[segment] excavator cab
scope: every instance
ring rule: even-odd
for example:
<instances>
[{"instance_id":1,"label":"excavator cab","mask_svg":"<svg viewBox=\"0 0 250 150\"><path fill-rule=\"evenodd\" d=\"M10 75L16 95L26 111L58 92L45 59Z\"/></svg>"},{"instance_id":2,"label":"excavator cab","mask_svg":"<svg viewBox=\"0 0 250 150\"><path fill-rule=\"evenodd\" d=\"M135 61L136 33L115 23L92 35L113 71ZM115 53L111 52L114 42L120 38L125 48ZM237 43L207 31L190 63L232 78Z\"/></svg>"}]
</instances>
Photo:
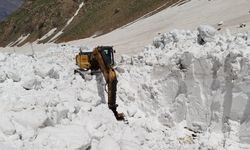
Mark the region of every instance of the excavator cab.
<instances>
[{"instance_id":1,"label":"excavator cab","mask_svg":"<svg viewBox=\"0 0 250 150\"><path fill-rule=\"evenodd\" d=\"M106 64L109 64L110 66L114 66L114 52L113 47L107 46L103 47L98 47L98 50L101 52L102 56L105 60Z\"/></svg>"},{"instance_id":2,"label":"excavator cab","mask_svg":"<svg viewBox=\"0 0 250 150\"><path fill-rule=\"evenodd\" d=\"M99 68L97 62L96 62L92 60L96 60L91 57L93 57L92 53L94 52L87 51L83 51L81 48L80 51L78 55L76 57L76 65L78 65L80 70L89 70L89 69L93 70L97 70ZM112 67L113 67L115 63L114 60L114 52L113 47L109 46L101 46L96 48L98 49L98 50L102 56L103 60L104 62L105 60L105 64L110 65Z\"/></svg>"}]
</instances>

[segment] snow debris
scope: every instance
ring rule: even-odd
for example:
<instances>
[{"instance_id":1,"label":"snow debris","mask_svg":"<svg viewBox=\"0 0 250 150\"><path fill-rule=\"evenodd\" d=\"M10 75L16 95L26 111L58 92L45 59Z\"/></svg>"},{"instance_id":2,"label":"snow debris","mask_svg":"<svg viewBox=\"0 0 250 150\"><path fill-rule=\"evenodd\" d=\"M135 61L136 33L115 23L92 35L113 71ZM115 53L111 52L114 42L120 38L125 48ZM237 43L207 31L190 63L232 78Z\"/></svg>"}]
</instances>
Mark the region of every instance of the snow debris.
<instances>
[{"instance_id":1,"label":"snow debris","mask_svg":"<svg viewBox=\"0 0 250 150\"><path fill-rule=\"evenodd\" d=\"M205 25L201 26L199 26L198 29L198 33L199 31L198 37L199 37L198 41L201 45L203 42L207 43L205 42L210 42L214 40L214 37L216 33L216 29L213 28L213 27Z\"/></svg>"},{"instance_id":2,"label":"snow debris","mask_svg":"<svg viewBox=\"0 0 250 150\"><path fill-rule=\"evenodd\" d=\"M38 90L42 88L41 82L39 78L32 78L34 79L29 79L26 81L24 81L24 83L22 85L24 89L29 90L33 89Z\"/></svg>"},{"instance_id":3,"label":"snow debris","mask_svg":"<svg viewBox=\"0 0 250 150\"><path fill-rule=\"evenodd\" d=\"M1 70L0 73L0 81L1 83L5 81L7 77L5 72Z\"/></svg>"},{"instance_id":4,"label":"snow debris","mask_svg":"<svg viewBox=\"0 0 250 150\"><path fill-rule=\"evenodd\" d=\"M11 119L7 116L1 114L0 121L0 130L6 135L13 135L16 131L16 130L12 122L11 123Z\"/></svg>"},{"instance_id":5,"label":"snow debris","mask_svg":"<svg viewBox=\"0 0 250 150\"><path fill-rule=\"evenodd\" d=\"M74 125L69 125L71 126L57 126L56 128L50 127L44 128L43 130L39 131L39 133L35 141L33 142L37 145L33 147L36 149L81 149L85 150L89 148L90 147L91 139L87 130L83 127Z\"/></svg>"},{"instance_id":6,"label":"snow debris","mask_svg":"<svg viewBox=\"0 0 250 150\"><path fill-rule=\"evenodd\" d=\"M107 95L105 91L105 82L102 74L97 74L88 79L84 79L73 71L77 68L74 61L76 50L68 45L51 47L40 53L34 58L24 55L0 53L0 99L0 111L2 115L0 119L0 142L7 146L10 145L18 149L87 149L100 150L107 149L134 150L143 149L147 150L170 149L250 149L250 133L249 129L250 117L250 86L250 60L249 33L240 33L233 35L228 31L222 34L218 33L212 26L200 26L197 31L174 30L170 32L160 34L154 39L152 44L146 47L143 52L133 56L123 55L116 68L118 77L117 94L118 111L125 114L129 123L117 122L111 111L107 108Z\"/></svg>"},{"instance_id":7,"label":"snow debris","mask_svg":"<svg viewBox=\"0 0 250 150\"><path fill-rule=\"evenodd\" d=\"M44 110L40 110L36 109L38 110L26 110L19 112L14 113L13 116L14 119L13 120L19 124L25 127L29 127L35 130L41 127L43 127L45 122L48 118Z\"/></svg>"},{"instance_id":8,"label":"snow debris","mask_svg":"<svg viewBox=\"0 0 250 150\"><path fill-rule=\"evenodd\" d=\"M221 26L225 23L222 21L221 21L216 25Z\"/></svg>"},{"instance_id":9,"label":"snow debris","mask_svg":"<svg viewBox=\"0 0 250 150\"><path fill-rule=\"evenodd\" d=\"M7 71L6 75L7 73L7 78L11 79L15 82L17 82L21 81L21 78L18 74L16 70L11 70Z\"/></svg>"},{"instance_id":10,"label":"snow debris","mask_svg":"<svg viewBox=\"0 0 250 150\"><path fill-rule=\"evenodd\" d=\"M0 149L3 150L17 150L17 149L8 145L7 145L0 143Z\"/></svg>"},{"instance_id":11,"label":"snow debris","mask_svg":"<svg viewBox=\"0 0 250 150\"><path fill-rule=\"evenodd\" d=\"M248 32L247 41L247 45L250 46L250 31Z\"/></svg>"},{"instance_id":12,"label":"snow debris","mask_svg":"<svg viewBox=\"0 0 250 150\"><path fill-rule=\"evenodd\" d=\"M115 143L115 139L111 138L113 137L107 136L105 137L100 141L99 146L98 145L99 150L111 150L109 149L121 150L121 149L120 145L116 142Z\"/></svg>"}]
</instances>

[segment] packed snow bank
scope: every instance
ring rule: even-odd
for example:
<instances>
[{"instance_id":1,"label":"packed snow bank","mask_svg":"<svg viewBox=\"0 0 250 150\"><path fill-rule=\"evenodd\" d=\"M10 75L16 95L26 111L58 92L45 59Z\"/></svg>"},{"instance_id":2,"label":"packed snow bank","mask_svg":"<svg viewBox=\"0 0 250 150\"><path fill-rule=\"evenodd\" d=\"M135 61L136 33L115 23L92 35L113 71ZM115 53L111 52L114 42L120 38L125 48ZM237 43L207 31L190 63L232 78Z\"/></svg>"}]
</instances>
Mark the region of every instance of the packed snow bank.
<instances>
[{"instance_id":1,"label":"packed snow bank","mask_svg":"<svg viewBox=\"0 0 250 150\"><path fill-rule=\"evenodd\" d=\"M139 108L149 116L157 116L160 123L168 127L173 127L177 124L186 121L186 127L192 131L209 133L223 135L216 138L216 143L207 141L202 144L209 147L211 143L220 146L225 145L226 149L233 148L230 138L233 138L242 143L250 143L249 131L250 127L249 87L249 57L250 48L248 42L249 33L240 33L235 36L231 35L229 31L224 35L218 34L215 29L209 26L199 26L198 32L173 30L172 32L162 34L155 38L152 45L145 48L144 52L132 57L123 56L119 68L126 68L124 73L121 74L120 85L131 85L125 88L124 92L121 88L119 95L123 95L122 100L128 102L134 101ZM232 137L233 131L237 137ZM239 143L238 148L242 148Z\"/></svg>"},{"instance_id":2,"label":"packed snow bank","mask_svg":"<svg viewBox=\"0 0 250 150\"><path fill-rule=\"evenodd\" d=\"M250 139L250 112L249 87L250 47L248 43L249 33L240 33L232 36L228 31L225 35L218 34L212 27L200 26L197 31L184 31L176 30L162 34L155 38L152 45L147 46L143 52L134 56L122 56L121 61L117 63L118 84L117 99L119 112L124 112L128 119L129 124L117 121L106 105L107 95L105 91L105 81L100 73L87 80L82 79L79 75L74 75L75 62L74 57L79 48L70 46L52 47L46 51L38 54L34 57L14 54L0 54L0 98L0 111L2 116L0 120L0 140L4 147L10 145L15 148L20 149L84 149L101 150L106 149L137 150L142 149L146 150L173 149L249 149Z\"/></svg>"}]
</instances>

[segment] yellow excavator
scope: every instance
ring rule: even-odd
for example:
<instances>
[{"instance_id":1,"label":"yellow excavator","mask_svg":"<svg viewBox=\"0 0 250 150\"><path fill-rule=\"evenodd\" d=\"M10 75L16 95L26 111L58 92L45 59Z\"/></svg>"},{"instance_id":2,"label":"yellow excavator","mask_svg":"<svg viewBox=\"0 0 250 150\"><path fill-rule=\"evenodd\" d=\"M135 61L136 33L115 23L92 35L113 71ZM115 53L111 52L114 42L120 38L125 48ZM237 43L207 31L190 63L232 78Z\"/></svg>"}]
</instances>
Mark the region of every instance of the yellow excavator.
<instances>
[{"instance_id":1,"label":"yellow excavator","mask_svg":"<svg viewBox=\"0 0 250 150\"><path fill-rule=\"evenodd\" d=\"M111 109L115 116L117 120L125 120L124 118L124 114L122 113L118 113L117 110L118 104L117 106L116 101L117 81L118 83L117 78L115 70L113 69L114 63L114 52L113 47L109 46L99 46L95 48L94 49L94 50L90 52L83 52L80 48L80 51L78 55L76 55L76 64L79 68L74 71L74 73L78 73L82 76L84 76L84 71L86 71L91 70L91 74L93 74L97 71L100 70L102 73L105 79L108 89L107 94L108 92L108 105L109 109Z\"/></svg>"}]
</instances>

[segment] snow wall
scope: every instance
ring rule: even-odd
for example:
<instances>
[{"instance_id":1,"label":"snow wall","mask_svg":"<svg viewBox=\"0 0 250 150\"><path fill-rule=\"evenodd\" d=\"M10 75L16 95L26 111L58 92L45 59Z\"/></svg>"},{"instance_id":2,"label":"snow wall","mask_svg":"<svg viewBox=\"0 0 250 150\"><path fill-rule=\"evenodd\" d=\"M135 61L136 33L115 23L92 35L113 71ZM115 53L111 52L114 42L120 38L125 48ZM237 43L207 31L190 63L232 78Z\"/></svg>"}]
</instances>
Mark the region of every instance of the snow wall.
<instances>
[{"instance_id":1,"label":"snow wall","mask_svg":"<svg viewBox=\"0 0 250 150\"><path fill-rule=\"evenodd\" d=\"M185 120L188 128L197 131L206 131L230 133L232 124L230 121L234 121L240 124L238 129L239 139L242 142L250 143L250 73L249 53L250 51L250 33L242 33L232 36L229 31L222 35L218 34L216 30L209 26L200 26L196 32L176 30L168 33L161 34L153 40L153 44L145 48L144 52L130 58L123 56L121 68L128 68L126 72L122 75L130 86L130 91L134 91L133 96L140 109L149 115L156 115L161 123L172 126L171 120L175 123L179 123Z\"/></svg>"}]
</instances>

